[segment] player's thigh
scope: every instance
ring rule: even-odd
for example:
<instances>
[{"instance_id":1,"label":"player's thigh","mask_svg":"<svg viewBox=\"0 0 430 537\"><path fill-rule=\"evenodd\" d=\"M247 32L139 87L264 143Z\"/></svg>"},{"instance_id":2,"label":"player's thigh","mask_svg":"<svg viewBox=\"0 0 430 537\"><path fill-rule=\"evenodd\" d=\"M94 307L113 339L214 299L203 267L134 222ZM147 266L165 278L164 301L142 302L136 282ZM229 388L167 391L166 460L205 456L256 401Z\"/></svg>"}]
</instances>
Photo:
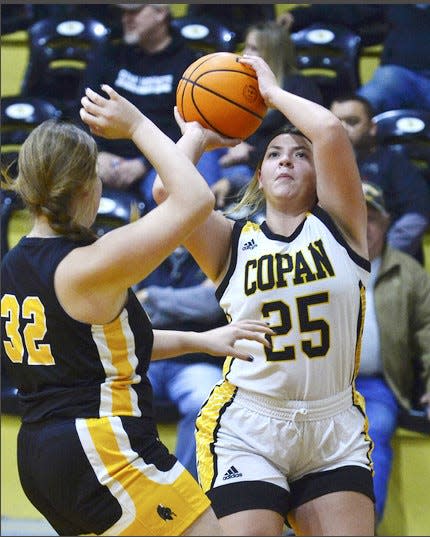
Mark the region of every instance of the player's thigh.
<instances>
[{"instance_id":1,"label":"player's thigh","mask_svg":"<svg viewBox=\"0 0 430 537\"><path fill-rule=\"evenodd\" d=\"M220 518L220 523L223 530L226 535L235 536L273 536L282 535L285 522L283 516L273 510L256 509L239 512Z\"/></svg>"},{"instance_id":2,"label":"player's thigh","mask_svg":"<svg viewBox=\"0 0 430 537\"><path fill-rule=\"evenodd\" d=\"M220 535L224 535L220 523L216 517L214 512L210 506L182 535L190 536L209 535L213 536Z\"/></svg>"},{"instance_id":3,"label":"player's thigh","mask_svg":"<svg viewBox=\"0 0 430 537\"><path fill-rule=\"evenodd\" d=\"M318 497L298 507L289 513L289 520L297 535L310 535L329 536L342 535L367 536L374 535L375 524L374 513L374 505L371 499L364 494L352 491L340 491Z\"/></svg>"}]
</instances>

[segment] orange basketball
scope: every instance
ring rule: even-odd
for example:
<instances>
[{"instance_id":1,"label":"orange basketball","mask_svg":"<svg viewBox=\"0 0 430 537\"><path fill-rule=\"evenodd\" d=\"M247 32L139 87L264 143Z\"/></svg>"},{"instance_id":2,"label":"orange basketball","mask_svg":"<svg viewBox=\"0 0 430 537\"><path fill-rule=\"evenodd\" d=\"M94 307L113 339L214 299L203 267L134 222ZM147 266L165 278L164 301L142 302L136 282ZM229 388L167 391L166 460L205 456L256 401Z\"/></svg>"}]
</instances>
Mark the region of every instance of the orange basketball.
<instances>
[{"instance_id":1,"label":"orange basketball","mask_svg":"<svg viewBox=\"0 0 430 537\"><path fill-rule=\"evenodd\" d=\"M267 111L267 108L259 92L257 76L253 68L249 66L238 62L239 56L233 53L225 52L218 52L203 56L190 65L183 74L177 88L176 99L178 110L185 121L197 121L205 127L215 131L227 137L245 139L255 132L260 125Z\"/></svg>"}]
</instances>

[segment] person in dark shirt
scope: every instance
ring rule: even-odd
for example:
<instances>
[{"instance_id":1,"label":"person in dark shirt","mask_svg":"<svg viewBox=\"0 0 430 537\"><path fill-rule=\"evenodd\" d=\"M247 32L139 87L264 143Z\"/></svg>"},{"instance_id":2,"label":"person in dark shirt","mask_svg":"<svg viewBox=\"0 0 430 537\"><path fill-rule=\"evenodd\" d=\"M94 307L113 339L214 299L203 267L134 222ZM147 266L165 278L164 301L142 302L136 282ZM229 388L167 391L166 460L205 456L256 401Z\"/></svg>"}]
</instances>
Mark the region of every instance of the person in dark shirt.
<instances>
[{"instance_id":1,"label":"person in dark shirt","mask_svg":"<svg viewBox=\"0 0 430 537\"><path fill-rule=\"evenodd\" d=\"M170 24L170 9L168 4L116 4L122 18L123 36L119 43L115 43L100 57L96 57L87 69L83 87L98 88L101 83L107 83L120 92L143 112L168 136L175 141L179 138L180 132L174 118L173 111L176 101L176 89L181 76L188 66L196 60L196 53L189 47L179 33ZM152 185L156 174L150 162L137 151L135 146L127 140L107 140L96 138L100 152L98 162L100 175L104 184L110 187L135 192L142 198L148 211L155 206L152 197ZM203 156L198 166L201 172L210 184L219 178L218 151L213 151Z\"/></svg>"},{"instance_id":2,"label":"person in dark shirt","mask_svg":"<svg viewBox=\"0 0 430 537\"><path fill-rule=\"evenodd\" d=\"M422 260L422 238L430 222L430 190L426 181L420 172L406 157L387 146L375 143L376 125L372 120L374 112L370 103L363 97L356 95L346 95L333 100L330 109L342 122L347 131L355 152L360 173L362 180L373 183L382 188L386 202L387 210L391 216L391 224L388 233L388 242L391 246L399 249Z\"/></svg>"}]
</instances>

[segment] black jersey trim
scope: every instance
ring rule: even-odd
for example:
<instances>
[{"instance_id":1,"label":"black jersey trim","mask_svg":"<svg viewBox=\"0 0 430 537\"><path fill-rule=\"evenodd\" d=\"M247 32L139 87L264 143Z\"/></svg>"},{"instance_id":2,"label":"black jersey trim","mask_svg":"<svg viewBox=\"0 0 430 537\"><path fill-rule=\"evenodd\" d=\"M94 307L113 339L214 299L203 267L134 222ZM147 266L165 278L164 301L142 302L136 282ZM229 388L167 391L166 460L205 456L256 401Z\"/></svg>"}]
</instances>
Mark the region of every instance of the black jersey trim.
<instances>
[{"instance_id":1,"label":"black jersey trim","mask_svg":"<svg viewBox=\"0 0 430 537\"><path fill-rule=\"evenodd\" d=\"M289 236L273 233L268 226L266 221L263 222L260 227L262 231L266 237L272 240L277 240L277 241L289 243L293 241L298 237L302 230L306 221L304 219L298 226L293 233Z\"/></svg>"},{"instance_id":2,"label":"black jersey trim","mask_svg":"<svg viewBox=\"0 0 430 537\"><path fill-rule=\"evenodd\" d=\"M337 242L345 248L350 258L359 266L365 270L370 273L371 269L370 261L366 259L353 250L349 245L338 228L329 214L323 209L319 206L316 206L312 209L311 213L316 217L327 227L334 237Z\"/></svg>"},{"instance_id":3,"label":"black jersey trim","mask_svg":"<svg viewBox=\"0 0 430 537\"><path fill-rule=\"evenodd\" d=\"M231 256L229 266L227 271L219 286L217 288L215 292L215 296L219 302L226 289L228 285L229 281L233 274L236 267L238 254L238 246L240 237L243 227L247 224L247 220L239 220L234 223L232 231L231 240Z\"/></svg>"}]
</instances>

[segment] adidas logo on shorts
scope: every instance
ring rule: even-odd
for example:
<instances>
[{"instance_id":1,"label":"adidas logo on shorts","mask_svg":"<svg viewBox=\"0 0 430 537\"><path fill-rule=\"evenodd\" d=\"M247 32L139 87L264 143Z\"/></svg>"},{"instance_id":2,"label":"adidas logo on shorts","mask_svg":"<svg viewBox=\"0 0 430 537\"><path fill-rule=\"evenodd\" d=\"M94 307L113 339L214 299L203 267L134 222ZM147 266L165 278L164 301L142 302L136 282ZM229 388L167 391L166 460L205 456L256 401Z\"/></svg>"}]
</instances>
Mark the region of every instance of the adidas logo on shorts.
<instances>
[{"instance_id":1,"label":"adidas logo on shorts","mask_svg":"<svg viewBox=\"0 0 430 537\"><path fill-rule=\"evenodd\" d=\"M231 466L228 471L224 474L223 479L224 480L228 480L233 478L242 477L242 473L238 472L238 470L234 467L236 466Z\"/></svg>"}]
</instances>

